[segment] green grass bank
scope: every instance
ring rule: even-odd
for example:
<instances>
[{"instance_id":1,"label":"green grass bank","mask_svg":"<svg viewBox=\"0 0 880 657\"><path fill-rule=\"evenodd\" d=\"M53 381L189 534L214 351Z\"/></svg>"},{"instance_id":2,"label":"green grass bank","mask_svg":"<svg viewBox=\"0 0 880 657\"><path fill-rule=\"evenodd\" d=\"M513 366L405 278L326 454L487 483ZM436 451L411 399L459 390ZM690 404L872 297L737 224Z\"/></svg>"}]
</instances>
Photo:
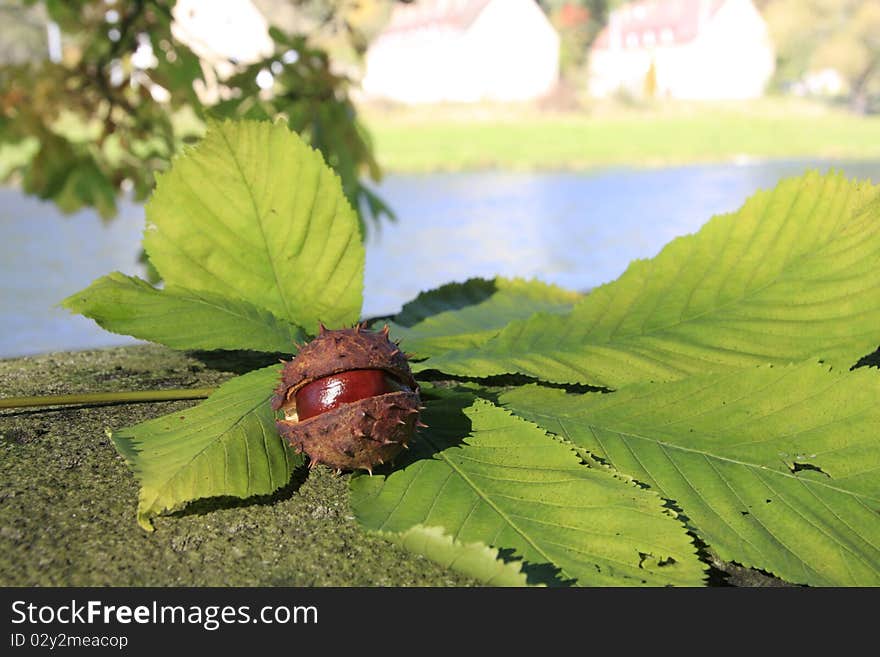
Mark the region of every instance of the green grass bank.
<instances>
[{"instance_id":1,"label":"green grass bank","mask_svg":"<svg viewBox=\"0 0 880 657\"><path fill-rule=\"evenodd\" d=\"M494 169L519 170L575 170L609 166L655 166L718 162L744 162L769 159L880 160L880 116L858 116L839 108L787 99L766 99L749 103L669 104L646 106L607 105L576 112L539 111L527 106L489 107L363 107L360 112L373 137L377 156L385 171L399 173Z\"/></svg>"}]
</instances>

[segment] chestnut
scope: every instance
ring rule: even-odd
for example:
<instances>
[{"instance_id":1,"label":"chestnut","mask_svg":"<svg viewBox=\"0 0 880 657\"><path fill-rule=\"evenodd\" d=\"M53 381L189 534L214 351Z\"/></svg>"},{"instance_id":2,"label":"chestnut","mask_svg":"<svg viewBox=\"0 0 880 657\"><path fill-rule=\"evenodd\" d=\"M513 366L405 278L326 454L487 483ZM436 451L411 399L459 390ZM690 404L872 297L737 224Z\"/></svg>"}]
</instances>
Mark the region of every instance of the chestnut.
<instances>
[{"instance_id":1,"label":"chestnut","mask_svg":"<svg viewBox=\"0 0 880 657\"><path fill-rule=\"evenodd\" d=\"M301 347L295 357L283 367L279 384L272 399L272 408L283 415L275 420L279 432L296 450L308 455L310 468L320 463L340 471L362 469L371 473L374 466L390 461L409 445L421 424L419 387L413 376L406 356L390 338L387 325L380 331L368 330L362 323L352 328L329 330L322 325L317 337Z\"/></svg>"}]
</instances>

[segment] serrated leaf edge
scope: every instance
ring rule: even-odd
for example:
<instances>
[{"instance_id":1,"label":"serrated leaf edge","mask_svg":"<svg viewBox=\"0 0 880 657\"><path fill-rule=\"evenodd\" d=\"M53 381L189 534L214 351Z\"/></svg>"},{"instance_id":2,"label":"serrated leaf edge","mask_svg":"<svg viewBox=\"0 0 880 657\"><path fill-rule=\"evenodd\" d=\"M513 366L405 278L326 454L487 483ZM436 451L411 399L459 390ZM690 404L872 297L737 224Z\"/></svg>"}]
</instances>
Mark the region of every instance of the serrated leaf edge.
<instances>
[{"instance_id":1,"label":"serrated leaf edge","mask_svg":"<svg viewBox=\"0 0 880 657\"><path fill-rule=\"evenodd\" d=\"M497 585L492 583L495 577L504 575L522 580L518 586L527 587L527 586L544 587L544 583L528 584L526 574L522 571L523 562L520 558L509 561L502 559L498 549L478 541L470 542L463 542L456 539L441 526L428 526L421 524L416 524L401 532L377 531L371 532L414 553L419 554L448 568L473 576L473 574L463 569L456 569L456 559L452 563L435 559L424 550L413 549L405 540L409 537L415 535L426 535L453 547L480 552L487 562L493 560L497 562L498 575L484 582L490 586L514 586L510 584L503 584Z\"/></svg>"}]
</instances>

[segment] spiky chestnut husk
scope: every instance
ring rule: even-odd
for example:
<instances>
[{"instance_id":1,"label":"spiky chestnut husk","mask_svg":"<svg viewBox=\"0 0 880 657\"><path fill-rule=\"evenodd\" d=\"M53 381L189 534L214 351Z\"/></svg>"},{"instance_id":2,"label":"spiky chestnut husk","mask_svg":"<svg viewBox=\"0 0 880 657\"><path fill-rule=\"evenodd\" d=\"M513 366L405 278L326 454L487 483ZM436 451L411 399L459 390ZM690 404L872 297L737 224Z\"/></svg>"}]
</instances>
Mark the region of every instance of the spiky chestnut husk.
<instances>
[{"instance_id":1,"label":"spiky chestnut husk","mask_svg":"<svg viewBox=\"0 0 880 657\"><path fill-rule=\"evenodd\" d=\"M272 402L272 409L284 411L285 418L275 421L279 432L298 451L309 455L310 467L321 463L339 471L362 469L371 472L374 466L390 461L408 446L421 423L419 417L420 406L419 387L412 375L406 355L390 339L387 325L382 331L371 331L359 325L351 329L328 330L322 326L317 337L300 348L296 356L284 366Z\"/></svg>"}]
</instances>

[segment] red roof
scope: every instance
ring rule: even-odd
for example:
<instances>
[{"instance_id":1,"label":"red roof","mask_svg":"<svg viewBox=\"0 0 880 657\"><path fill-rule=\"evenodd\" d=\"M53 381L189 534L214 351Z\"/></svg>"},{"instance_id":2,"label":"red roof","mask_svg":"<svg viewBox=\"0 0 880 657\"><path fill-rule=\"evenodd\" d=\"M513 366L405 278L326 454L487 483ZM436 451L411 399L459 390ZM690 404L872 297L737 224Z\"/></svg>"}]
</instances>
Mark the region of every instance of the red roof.
<instances>
[{"instance_id":1,"label":"red roof","mask_svg":"<svg viewBox=\"0 0 880 657\"><path fill-rule=\"evenodd\" d=\"M394 8L390 19L383 33L407 31L423 27L443 26L463 30L470 26L491 0L418 0L410 4L396 4Z\"/></svg>"},{"instance_id":2,"label":"red roof","mask_svg":"<svg viewBox=\"0 0 880 657\"><path fill-rule=\"evenodd\" d=\"M609 49L610 35L612 28L620 35L620 46L625 47L649 47L654 44L663 45L688 43L697 37L704 21L714 15L724 4L726 0L640 0L619 8L611 13L608 24L599 34L592 45L594 49Z\"/></svg>"}]
</instances>

